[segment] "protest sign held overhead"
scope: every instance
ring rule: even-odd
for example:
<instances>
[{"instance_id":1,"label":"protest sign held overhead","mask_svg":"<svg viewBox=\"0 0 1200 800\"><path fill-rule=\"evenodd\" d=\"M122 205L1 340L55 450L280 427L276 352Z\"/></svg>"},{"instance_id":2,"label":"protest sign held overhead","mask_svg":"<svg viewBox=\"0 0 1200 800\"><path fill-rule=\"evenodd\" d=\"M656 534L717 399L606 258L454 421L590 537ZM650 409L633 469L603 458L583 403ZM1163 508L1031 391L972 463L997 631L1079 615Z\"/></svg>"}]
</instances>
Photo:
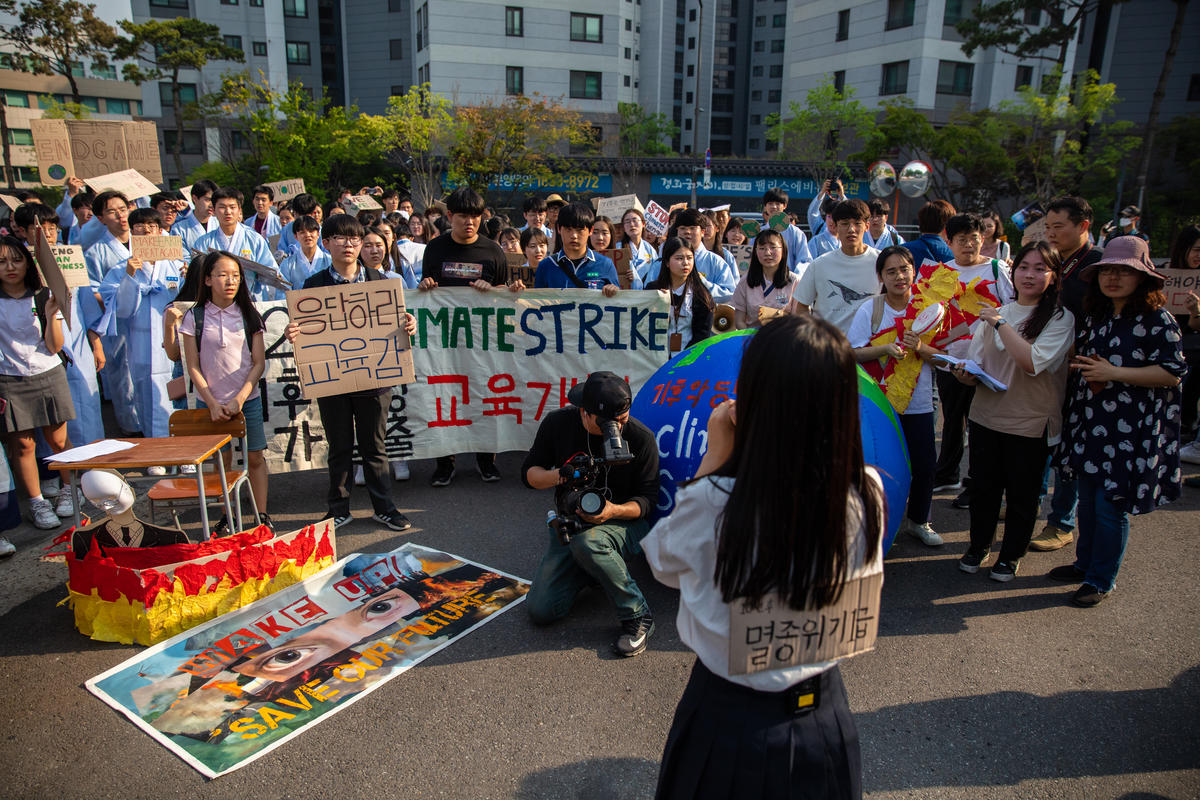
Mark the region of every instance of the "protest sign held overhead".
<instances>
[{"instance_id":1,"label":"protest sign held overhead","mask_svg":"<svg viewBox=\"0 0 1200 800\"><path fill-rule=\"evenodd\" d=\"M265 185L273 191L275 202L293 199L295 195L300 194L305 192L305 184L303 179L297 178L267 183Z\"/></svg>"},{"instance_id":2,"label":"protest sign held overhead","mask_svg":"<svg viewBox=\"0 0 1200 800\"><path fill-rule=\"evenodd\" d=\"M3 202L9 209L14 211L22 204L20 200L8 194L0 194L0 202Z\"/></svg>"},{"instance_id":3,"label":"protest sign held overhead","mask_svg":"<svg viewBox=\"0 0 1200 800\"><path fill-rule=\"evenodd\" d=\"M381 210L382 206L370 195L349 195L343 202L343 207L349 212Z\"/></svg>"},{"instance_id":4,"label":"protest sign held overhead","mask_svg":"<svg viewBox=\"0 0 1200 800\"><path fill-rule=\"evenodd\" d=\"M411 383L414 379L412 355L407 331L403 285L396 281L365 281L360 283L292 290L287 293L289 316L300 328L293 348L304 397L313 398Z\"/></svg>"},{"instance_id":5,"label":"protest sign held overhead","mask_svg":"<svg viewBox=\"0 0 1200 800\"><path fill-rule=\"evenodd\" d=\"M644 213L646 221L646 227L650 234L657 237L665 236L669 226L669 212L655 201L651 200Z\"/></svg>"},{"instance_id":6,"label":"protest sign held overhead","mask_svg":"<svg viewBox=\"0 0 1200 800\"><path fill-rule=\"evenodd\" d=\"M131 236L131 255L146 262L154 262L162 260L179 260L183 258L182 236L142 235Z\"/></svg>"},{"instance_id":7,"label":"protest sign held overhead","mask_svg":"<svg viewBox=\"0 0 1200 800\"><path fill-rule=\"evenodd\" d=\"M39 172L45 182L57 184L72 176L86 180L129 169L135 170L157 184L163 180L156 126L153 122L35 119L30 121Z\"/></svg>"},{"instance_id":8,"label":"protest sign held overhead","mask_svg":"<svg viewBox=\"0 0 1200 800\"><path fill-rule=\"evenodd\" d=\"M601 198L593 198L592 201L597 217L602 216L618 221L627 210L633 208L645 213L645 209L635 193L613 197Z\"/></svg>"},{"instance_id":9,"label":"protest sign held overhead","mask_svg":"<svg viewBox=\"0 0 1200 800\"><path fill-rule=\"evenodd\" d=\"M127 169L93 178L87 180L88 185L98 193L109 190L120 192L131 201L157 193L160 189L154 183L134 169Z\"/></svg>"}]
</instances>

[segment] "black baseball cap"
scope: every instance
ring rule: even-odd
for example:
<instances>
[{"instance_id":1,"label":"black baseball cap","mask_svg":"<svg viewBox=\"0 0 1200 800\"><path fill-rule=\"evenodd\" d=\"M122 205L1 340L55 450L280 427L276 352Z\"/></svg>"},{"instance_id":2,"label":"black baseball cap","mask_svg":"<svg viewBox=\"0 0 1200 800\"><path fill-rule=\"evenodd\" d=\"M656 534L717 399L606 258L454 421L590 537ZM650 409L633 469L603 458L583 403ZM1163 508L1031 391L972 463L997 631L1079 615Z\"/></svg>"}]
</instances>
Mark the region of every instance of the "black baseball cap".
<instances>
[{"instance_id":1,"label":"black baseball cap","mask_svg":"<svg viewBox=\"0 0 1200 800\"><path fill-rule=\"evenodd\" d=\"M632 401L632 395L628 382L610 371L593 372L584 383L573 386L568 393L568 399L571 404L597 416L615 418L629 409Z\"/></svg>"}]
</instances>

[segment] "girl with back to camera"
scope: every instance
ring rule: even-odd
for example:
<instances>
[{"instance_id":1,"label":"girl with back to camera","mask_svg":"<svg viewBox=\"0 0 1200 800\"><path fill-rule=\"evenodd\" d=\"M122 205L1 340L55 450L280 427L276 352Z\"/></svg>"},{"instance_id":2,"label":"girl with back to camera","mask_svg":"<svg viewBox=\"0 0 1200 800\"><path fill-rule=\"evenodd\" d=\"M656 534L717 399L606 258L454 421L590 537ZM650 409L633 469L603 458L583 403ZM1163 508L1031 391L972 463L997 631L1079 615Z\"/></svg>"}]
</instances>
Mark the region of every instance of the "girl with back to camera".
<instances>
[{"instance_id":1,"label":"girl with back to camera","mask_svg":"<svg viewBox=\"0 0 1200 800\"><path fill-rule=\"evenodd\" d=\"M881 574L884 497L878 476L864 464L860 435L856 366L849 343L834 325L809 315L784 317L758 330L747 344L738 376L738 397L714 409L708 424L708 449L693 481L677 490L675 510L641 542L649 564L660 582L680 589L679 634L698 655L666 742L656 797L661 798L860 798L861 762L857 734L836 660L790 666L745 674L730 674L731 616L744 605L762 609L768 600L795 610L827 607L837 601L851 580ZM803 425L779 425L787 418L803 419Z\"/></svg>"}]
</instances>

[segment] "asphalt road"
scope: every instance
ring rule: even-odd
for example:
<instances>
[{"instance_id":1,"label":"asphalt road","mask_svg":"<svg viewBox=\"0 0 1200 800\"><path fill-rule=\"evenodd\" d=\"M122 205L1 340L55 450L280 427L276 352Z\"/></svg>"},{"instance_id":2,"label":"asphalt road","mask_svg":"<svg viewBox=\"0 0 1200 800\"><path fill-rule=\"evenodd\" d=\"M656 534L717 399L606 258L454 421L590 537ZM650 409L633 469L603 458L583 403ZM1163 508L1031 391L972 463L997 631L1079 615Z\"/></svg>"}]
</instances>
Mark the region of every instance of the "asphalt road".
<instances>
[{"instance_id":1,"label":"asphalt road","mask_svg":"<svg viewBox=\"0 0 1200 800\"><path fill-rule=\"evenodd\" d=\"M675 632L677 595L653 581L643 561L633 566L656 614L658 628L645 655L624 661L609 654L616 619L602 594L585 595L565 623L536 629L518 606L263 758L210 782L83 689L84 681L137 653L139 648L92 642L75 631L64 598L65 567L36 560L49 535L26 526L8 534L21 551L0 565L0 714L4 721L0 768L0 798L236 798L390 796L421 798L644 798L652 795L662 745L693 660ZM1135 521L1117 591L1100 607L1083 611L1065 603L1071 589L1041 576L1071 558L1069 550L1028 556L1016 581L1005 585L957 571L956 560L965 548L967 512L950 509L948 495L936 502L933 523L948 539L940 549L903 538L888 555L878 650L847 661L842 668L861 736L866 792L873 798L1054 798L1145 800L1200 797L1200 572L1195 555L1200 525L1200 491L1186 488L1182 501ZM375 528L364 491L355 498L356 521L338 533L338 554L384 551L407 541L425 544L528 578L540 559L549 494L526 490L518 481L519 454L501 455L502 482L485 486L470 465L447 490L427 486L433 462L416 462L411 482L396 485L398 504L415 522L404 535ZM276 522L290 530L323 515L324 472L272 477L271 506Z\"/></svg>"}]
</instances>

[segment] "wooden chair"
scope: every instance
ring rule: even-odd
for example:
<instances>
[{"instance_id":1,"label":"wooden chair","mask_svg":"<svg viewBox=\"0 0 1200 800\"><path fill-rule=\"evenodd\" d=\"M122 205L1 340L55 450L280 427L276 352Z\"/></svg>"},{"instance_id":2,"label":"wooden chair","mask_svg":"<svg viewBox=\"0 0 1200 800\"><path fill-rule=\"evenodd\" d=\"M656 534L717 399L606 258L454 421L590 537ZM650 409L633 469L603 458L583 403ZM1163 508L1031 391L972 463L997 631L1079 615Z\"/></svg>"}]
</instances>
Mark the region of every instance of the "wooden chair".
<instances>
[{"instance_id":1,"label":"wooden chair","mask_svg":"<svg viewBox=\"0 0 1200 800\"><path fill-rule=\"evenodd\" d=\"M169 419L169 436L228 434L239 442L243 462L248 463L245 445L246 426L244 415L240 413L229 421L213 422L207 408L174 411ZM148 493L151 522L155 521L156 503L166 503L173 513L177 504L199 503L197 481L194 475L180 476L158 480ZM236 525L235 532L244 530L241 497L239 490L243 487L247 490L257 526L261 521L247 471L227 469L225 475L230 497L236 504ZM215 469L204 473L204 493L206 503L210 498L223 499L223 494L220 475Z\"/></svg>"}]
</instances>

